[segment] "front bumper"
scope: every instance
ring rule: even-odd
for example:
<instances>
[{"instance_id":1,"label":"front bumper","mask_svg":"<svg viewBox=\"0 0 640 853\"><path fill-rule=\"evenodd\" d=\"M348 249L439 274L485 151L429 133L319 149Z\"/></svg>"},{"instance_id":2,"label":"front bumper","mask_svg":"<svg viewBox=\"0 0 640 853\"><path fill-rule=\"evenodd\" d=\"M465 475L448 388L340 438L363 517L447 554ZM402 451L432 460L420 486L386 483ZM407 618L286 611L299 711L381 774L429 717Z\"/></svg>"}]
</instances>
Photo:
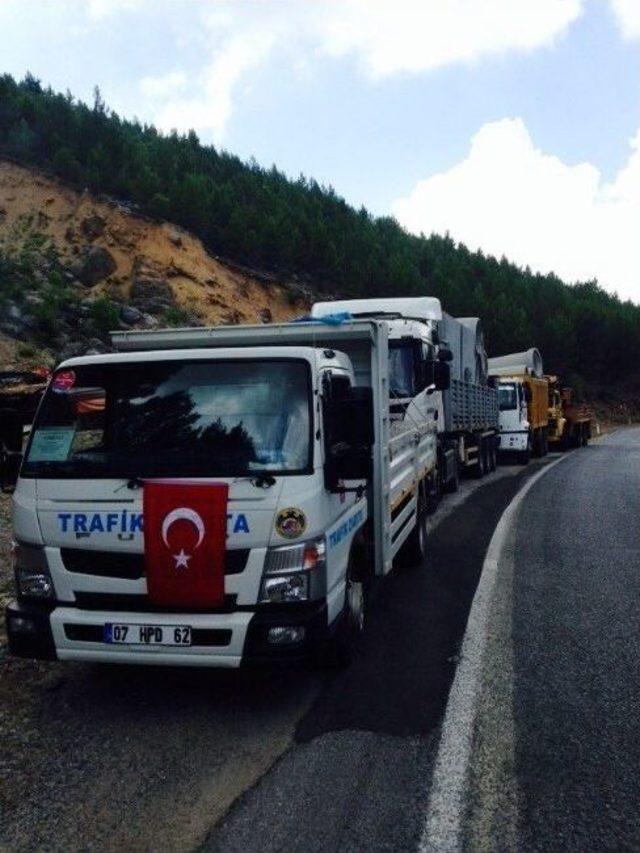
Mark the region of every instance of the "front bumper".
<instances>
[{"instance_id":1,"label":"front bumper","mask_svg":"<svg viewBox=\"0 0 640 853\"><path fill-rule=\"evenodd\" d=\"M499 434L499 450L502 452L518 452L527 450L529 435L528 431L504 431Z\"/></svg>"},{"instance_id":2,"label":"front bumper","mask_svg":"<svg viewBox=\"0 0 640 853\"><path fill-rule=\"evenodd\" d=\"M330 628L327 624L327 608L325 602L310 603L293 608L211 614L193 613L150 613L83 610L75 607L62 605L54 607L13 602L5 609L10 653L16 656L29 658L138 664L237 668L241 666L260 665L304 660L336 629L338 619ZM101 642L103 629L106 622L170 626L184 624L192 627L193 644L188 647L118 645ZM274 645L268 641L269 628L287 626L304 627L304 638L297 642Z\"/></svg>"}]
</instances>

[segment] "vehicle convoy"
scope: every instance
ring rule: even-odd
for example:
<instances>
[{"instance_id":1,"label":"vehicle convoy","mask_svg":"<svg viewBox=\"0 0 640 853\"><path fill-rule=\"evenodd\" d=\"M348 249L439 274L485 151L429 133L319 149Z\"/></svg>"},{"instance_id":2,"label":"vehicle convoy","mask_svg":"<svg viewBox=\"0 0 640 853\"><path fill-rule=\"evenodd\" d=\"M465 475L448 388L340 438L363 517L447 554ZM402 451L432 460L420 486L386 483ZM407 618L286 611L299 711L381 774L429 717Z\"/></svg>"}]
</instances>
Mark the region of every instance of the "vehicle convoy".
<instances>
[{"instance_id":1,"label":"vehicle convoy","mask_svg":"<svg viewBox=\"0 0 640 853\"><path fill-rule=\"evenodd\" d=\"M513 453L525 465L531 456L544 456L548 453L549 385L547 380L543 375L542 358L538 350L533 348L527 351L488 359L489 374L497 383L500 414L500 452L504 454Z\"/></svg>"},{"instance_id":2,"label":"vehicle convoy","mask_svg":"<svg viewBox=\"0 0 640 853\"><path fill-rule=\"evenodd\" d=\"M436 331L440 308L437 299L381 300L376 316L332 322L317 305L313 321L276 325L178 329L113 333L114 353L70 359L56 369L39 408L19 472L22 434L13 436L12 463L4 472L5 485L13 476L16 600L6 608L9 649L17 655L68 660L235 667L249 663L306 656L340 657L363 624L370 583L390 571L394 558L419 562L426 548L426 514L436 486L438 391L447 391L449 371Z\"/></svg>"},{"instance_id":3,"label":"vehicle convoy","mask_svg":"<svg viewBox=\"0 0 640 853\"><path fill-rule=\"evenodd\" d=\"M563 450L573 447L578 447L587 445L592 433L594 418L593 413L584 405L574 402L572 389L568 387L561 387L557 376L547 375L549 390L549 418L548 431L550 448Z\"/></svg>"}]
</instances>

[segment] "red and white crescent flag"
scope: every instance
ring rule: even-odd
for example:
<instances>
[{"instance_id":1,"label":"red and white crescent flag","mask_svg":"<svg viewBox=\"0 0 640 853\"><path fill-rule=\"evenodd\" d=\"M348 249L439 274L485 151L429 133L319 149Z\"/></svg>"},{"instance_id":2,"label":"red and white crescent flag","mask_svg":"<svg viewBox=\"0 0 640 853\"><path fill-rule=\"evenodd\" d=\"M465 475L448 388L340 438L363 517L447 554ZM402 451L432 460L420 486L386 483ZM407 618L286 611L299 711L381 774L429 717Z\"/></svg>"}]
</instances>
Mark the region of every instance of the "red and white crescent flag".
<instances>
[{"instance_id":1,"label":"red and white crescent flag","mask_svg":"<svg viewBox=\"0 0 640 853\"><path fill-rule=\"evenodd\" d=\"M203 609L224 603L225 587L226 520L227 516L228 484L199 484L165 481L152 481L144 483L143 496L143 517L145 568L149 598L156 605Z\"/></svg>"}]
</instances>

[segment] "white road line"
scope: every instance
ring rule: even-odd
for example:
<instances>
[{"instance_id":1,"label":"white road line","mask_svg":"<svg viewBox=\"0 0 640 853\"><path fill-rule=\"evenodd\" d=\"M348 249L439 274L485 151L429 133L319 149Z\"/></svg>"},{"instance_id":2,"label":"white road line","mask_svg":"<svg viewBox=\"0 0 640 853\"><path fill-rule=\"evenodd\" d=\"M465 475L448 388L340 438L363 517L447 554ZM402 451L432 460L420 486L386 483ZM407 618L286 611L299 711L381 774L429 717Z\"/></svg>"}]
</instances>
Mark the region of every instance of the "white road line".
<instances>
[{"instance_id":1,"label":"white road line","mask_svg":"<svg viewBox=\"0 0 640 853\"><path fill-rule=\"evenodd\" d=\"M460 659L449 696L435 765L424 830L419 846L420 853L452 853L461 849L461 832L465 806L465 789L472 749L474 728L481 682L482 667L489 625L489 617L501 551L520 504L531 487L543 476L567 456L554 461L532 476L512 500L501 516L488 547L477 589L472 604L462 644Z\"/></svg>"}]
</instances>

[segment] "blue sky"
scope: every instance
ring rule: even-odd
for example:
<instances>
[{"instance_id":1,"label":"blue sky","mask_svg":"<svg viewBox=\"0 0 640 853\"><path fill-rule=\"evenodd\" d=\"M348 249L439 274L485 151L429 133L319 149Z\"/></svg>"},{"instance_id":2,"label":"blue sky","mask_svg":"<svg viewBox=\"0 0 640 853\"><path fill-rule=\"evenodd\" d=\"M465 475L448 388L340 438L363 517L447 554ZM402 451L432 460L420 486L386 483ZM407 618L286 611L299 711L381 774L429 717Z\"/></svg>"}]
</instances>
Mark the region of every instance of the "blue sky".
<instances>
[{"instance_id":1,"label":"blue sky","mask_svg":"<svg viewBox=\"0 0 640 853\"><path fill-rule=\"evenodd\" d=\"M596 277L609 289L640 302L640 0L275 0L191 0L0 0L0 27L4 33L0 69L21 77L28 69L53 86L90 100L92 87L98 83L108 104L124 115L155 122L165 129L195 127L201 139L295 175L302 172L332 186L356 206L363 204L377 214L394 214L410 231L449 231L454 238L544 272L554 270L568 281Z\"/></svg>"}]
</instances>

